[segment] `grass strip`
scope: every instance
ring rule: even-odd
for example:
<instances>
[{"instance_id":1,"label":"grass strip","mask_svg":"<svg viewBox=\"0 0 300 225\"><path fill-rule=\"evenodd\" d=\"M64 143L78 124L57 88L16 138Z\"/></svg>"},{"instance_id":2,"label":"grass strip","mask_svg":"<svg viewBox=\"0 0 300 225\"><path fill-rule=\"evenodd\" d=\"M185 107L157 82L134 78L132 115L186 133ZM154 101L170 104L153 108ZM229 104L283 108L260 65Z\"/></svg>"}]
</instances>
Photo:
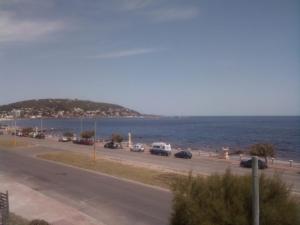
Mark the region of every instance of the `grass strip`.
<instances>
[{"instance_id":1,"label":"grass strip","mask_svg":"<svg viewBox=\"0 0 300 225\"><path fill-rule=\"evenodd\" d=\"M17 139L16 142L16 144L14 140L15 139L0 139L0 147L12 148L15 147L24 147L28 146L28 143L26 141Z\"/></svg>"},{"instance_id":2,"label":"grass strip","mask_svg":"<svg viewBox=\"0 0 300 225\"><path fill-rule=\"evenodd\" d=\"M130 165L126 165L121 163L101 158L97 158L96 162L94 161L86 155L77 153L65 152L60 152L58 153L50 153L39 155L37 156L40 158L63 163L82 168L100 172L118 177L132 180L147 184L161 187L169 189L171 184L177 179L184 176L176 173L162 172L155 170L142 167L138 167Z\"/></svg>"},{"instance_id":3,"label":"grass strip","mask_svg":"<svg viewBox=\"0 0 300 225\"><path fill-rule=\"evenodd\" d=\"M13 213L10 213L9 216L8 225L28 225L29 223L30 222L26 219L20 216Z\"/></svg>"}]
</instances>

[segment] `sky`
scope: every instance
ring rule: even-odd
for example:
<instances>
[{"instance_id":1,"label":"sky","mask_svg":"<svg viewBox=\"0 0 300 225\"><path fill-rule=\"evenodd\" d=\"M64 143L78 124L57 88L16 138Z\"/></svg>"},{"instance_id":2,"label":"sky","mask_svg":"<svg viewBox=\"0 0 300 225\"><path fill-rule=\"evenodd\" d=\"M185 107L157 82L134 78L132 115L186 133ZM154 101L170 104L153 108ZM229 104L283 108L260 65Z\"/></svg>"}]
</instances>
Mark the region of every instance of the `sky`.
<instances>
[{"instance_id":1,"label":"sky","mask_svg":"<svg viewBox=\"0 0 300 225\"><path fill-rule=\"evenodd\" d=\"M72 98L120 104L143 113L164 115L193 116L218 115L300 115L300 0L130 0L0 0L0 105L27 99L52 98Z\"/></svg>"}]
</instances>

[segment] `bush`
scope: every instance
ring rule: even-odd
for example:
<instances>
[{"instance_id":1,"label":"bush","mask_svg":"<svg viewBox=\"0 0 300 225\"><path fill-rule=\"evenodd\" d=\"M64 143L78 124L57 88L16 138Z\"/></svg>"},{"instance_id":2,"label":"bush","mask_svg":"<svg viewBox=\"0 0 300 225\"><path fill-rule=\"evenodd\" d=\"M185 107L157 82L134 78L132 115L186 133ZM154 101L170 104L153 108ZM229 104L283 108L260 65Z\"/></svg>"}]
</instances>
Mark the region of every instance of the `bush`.
<instances>
[{"instance_id":1,"label":"bush","mask_svg":"<svg viewBox=\"0 0 300 225\"><path fill-rule=\"evenodd\" d=\"M81 138L88 139L92 138L93 136L94 138L95 132L93 131L84 131L80 134L81 136Z\"/></svg>"},{"instance_id":2,"label":"bush","mask_svg":"<svg viewBox=\"0 0 300 225\"><path fill-rule=\"evenodd\" d=\"M35 130L31 127L27 127L22 129L22 133L24 136L28 136L30 133L34 131Z\"/></svg>"},{"instance_id":3,"label":"bush","mask_svg":"<svg viewBox=\"0 0 300 225\"><path fill-rule=\"evenodd\" d=\"M114 142L121 143L123 141L123 137L119 134L112 134L112 142Z\"/></svg>"},{"instance_id":4,"label":"bush","mask_svg":"<svg viewBox=\"0 0 300 225\"><path fill-rule=\"evenodd\" d=\"M252 209L251 202L251 176L235 176L228 171L223 175L212 175L208 177L194 177L190 176L186 178L179 178L172 186L174 195L173 200L173 208L171 218L171 225L252 225L251 213ZM288 187L277 177L268 178L262 175L260 178L260 225L293 225L300 224L299 211L299 204L291 197L291 193Z\"/></svg>"},{"instance_id":5,"label":"bush","mask_svg":"<svg viewBox=\"0 0 300 225\"><path fill-rule=\"evenodd\" d=\"M34 219L36 220L32 220L29 224L30 225L51 225L49 223L44 220Z\"/></svg>"},{"instance_id":6,"label":"bush","mask_svg":"<svg viewBox=\"0 0 300 225\"><path fill-rule=\"evenodd\" d=\"M74 134L70 132L67 132L63 133L63 136L69 138L75 137L74 136Z\"/></svg>"},{"instance_id":7,"label":"bush","mask_svg":"<svg viewBox=\"0 0 300 225\"><path fill-rule=\"evenodd\" d=\"M263 157L265 158L265 162L268 163L268 157L274 157L275 155L275 149L273 145L272 144L262 143L257 143L259 144L255 144L250 147L250 155L259 156L259 157Z\"/></svg>"}]
</instances>

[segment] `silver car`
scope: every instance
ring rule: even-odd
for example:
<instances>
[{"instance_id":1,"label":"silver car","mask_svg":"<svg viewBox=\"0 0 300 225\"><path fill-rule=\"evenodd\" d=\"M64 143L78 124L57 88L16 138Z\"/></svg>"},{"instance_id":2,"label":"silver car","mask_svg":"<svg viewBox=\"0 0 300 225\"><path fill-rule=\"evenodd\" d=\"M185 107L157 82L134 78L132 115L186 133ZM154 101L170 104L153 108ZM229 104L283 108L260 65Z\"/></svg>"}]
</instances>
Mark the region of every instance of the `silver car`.
<instances>
[{"instance_id":1,"label":"silver car","mask_svg":"<svg viewBox=\"0 0 300 225\"><path fill-rule=\"evenodd\" d=\"M134 152L144 152L145 149L143 144L139 143L135 144L134 144L130 150Z\"/></svg>"}]
</instances>

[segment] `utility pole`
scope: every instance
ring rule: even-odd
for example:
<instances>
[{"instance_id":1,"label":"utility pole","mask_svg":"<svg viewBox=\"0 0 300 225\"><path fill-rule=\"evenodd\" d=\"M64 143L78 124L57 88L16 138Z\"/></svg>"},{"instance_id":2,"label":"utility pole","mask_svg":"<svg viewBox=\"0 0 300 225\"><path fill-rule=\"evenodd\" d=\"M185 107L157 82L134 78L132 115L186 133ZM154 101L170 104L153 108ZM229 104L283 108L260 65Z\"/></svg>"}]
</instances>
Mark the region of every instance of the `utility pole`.
<instances>
[{"instance_id":1,"label":"utility pole","mask_svg":"<svg viewBox=\"0 0 300 225\"><path fill-rule=\"evenodd\" d=\"M96 118L95 116L94 123L94 139L93 154L93 160L96 161L96 126L97 128L96 124L97 126L96 122Z\"/></svg>"},{"instance_id":2,"label":"utility pole","mask_svg":"<svg viewBox=\"0 0 300 225\"><path fill-rule=\"evenodd\" d=\"M14 146L16 146L16 139L17 133L16 120L16 114L14 118L15 119L14 122L14 129L15 127L14 131L15 129L14 136Z\"/></svg>"},{"instance_id":3,"label":"utility pole","mask_svg":"<svg viewBox=\"0 0 300 225\"><path fill-rule=\"evenodd\" d=\"M42 134L43 128L43 118L41 118L40 123L40 128Z\"/></svg>"},{"instance_id":4,"label":"utility pole","mask_svg":"<svg viewBox=\"0 0 300 225\"><path fill-rule=\"evenodd\" d=\"M84 132L83 131L83 117L81 115L80 120L80 133Z\"/></svg>"},{"instance_id":5,"label":"utility pole","mask_svg":"<svg viewBox=\"0 0 300 225\"><path fill-rule=\"evenodd\" d=\"M252 159L252 213L253 225L259 225L259 185L258 166L258 158L255 156L253 156Z\"/></svg>"}]
</instances>

